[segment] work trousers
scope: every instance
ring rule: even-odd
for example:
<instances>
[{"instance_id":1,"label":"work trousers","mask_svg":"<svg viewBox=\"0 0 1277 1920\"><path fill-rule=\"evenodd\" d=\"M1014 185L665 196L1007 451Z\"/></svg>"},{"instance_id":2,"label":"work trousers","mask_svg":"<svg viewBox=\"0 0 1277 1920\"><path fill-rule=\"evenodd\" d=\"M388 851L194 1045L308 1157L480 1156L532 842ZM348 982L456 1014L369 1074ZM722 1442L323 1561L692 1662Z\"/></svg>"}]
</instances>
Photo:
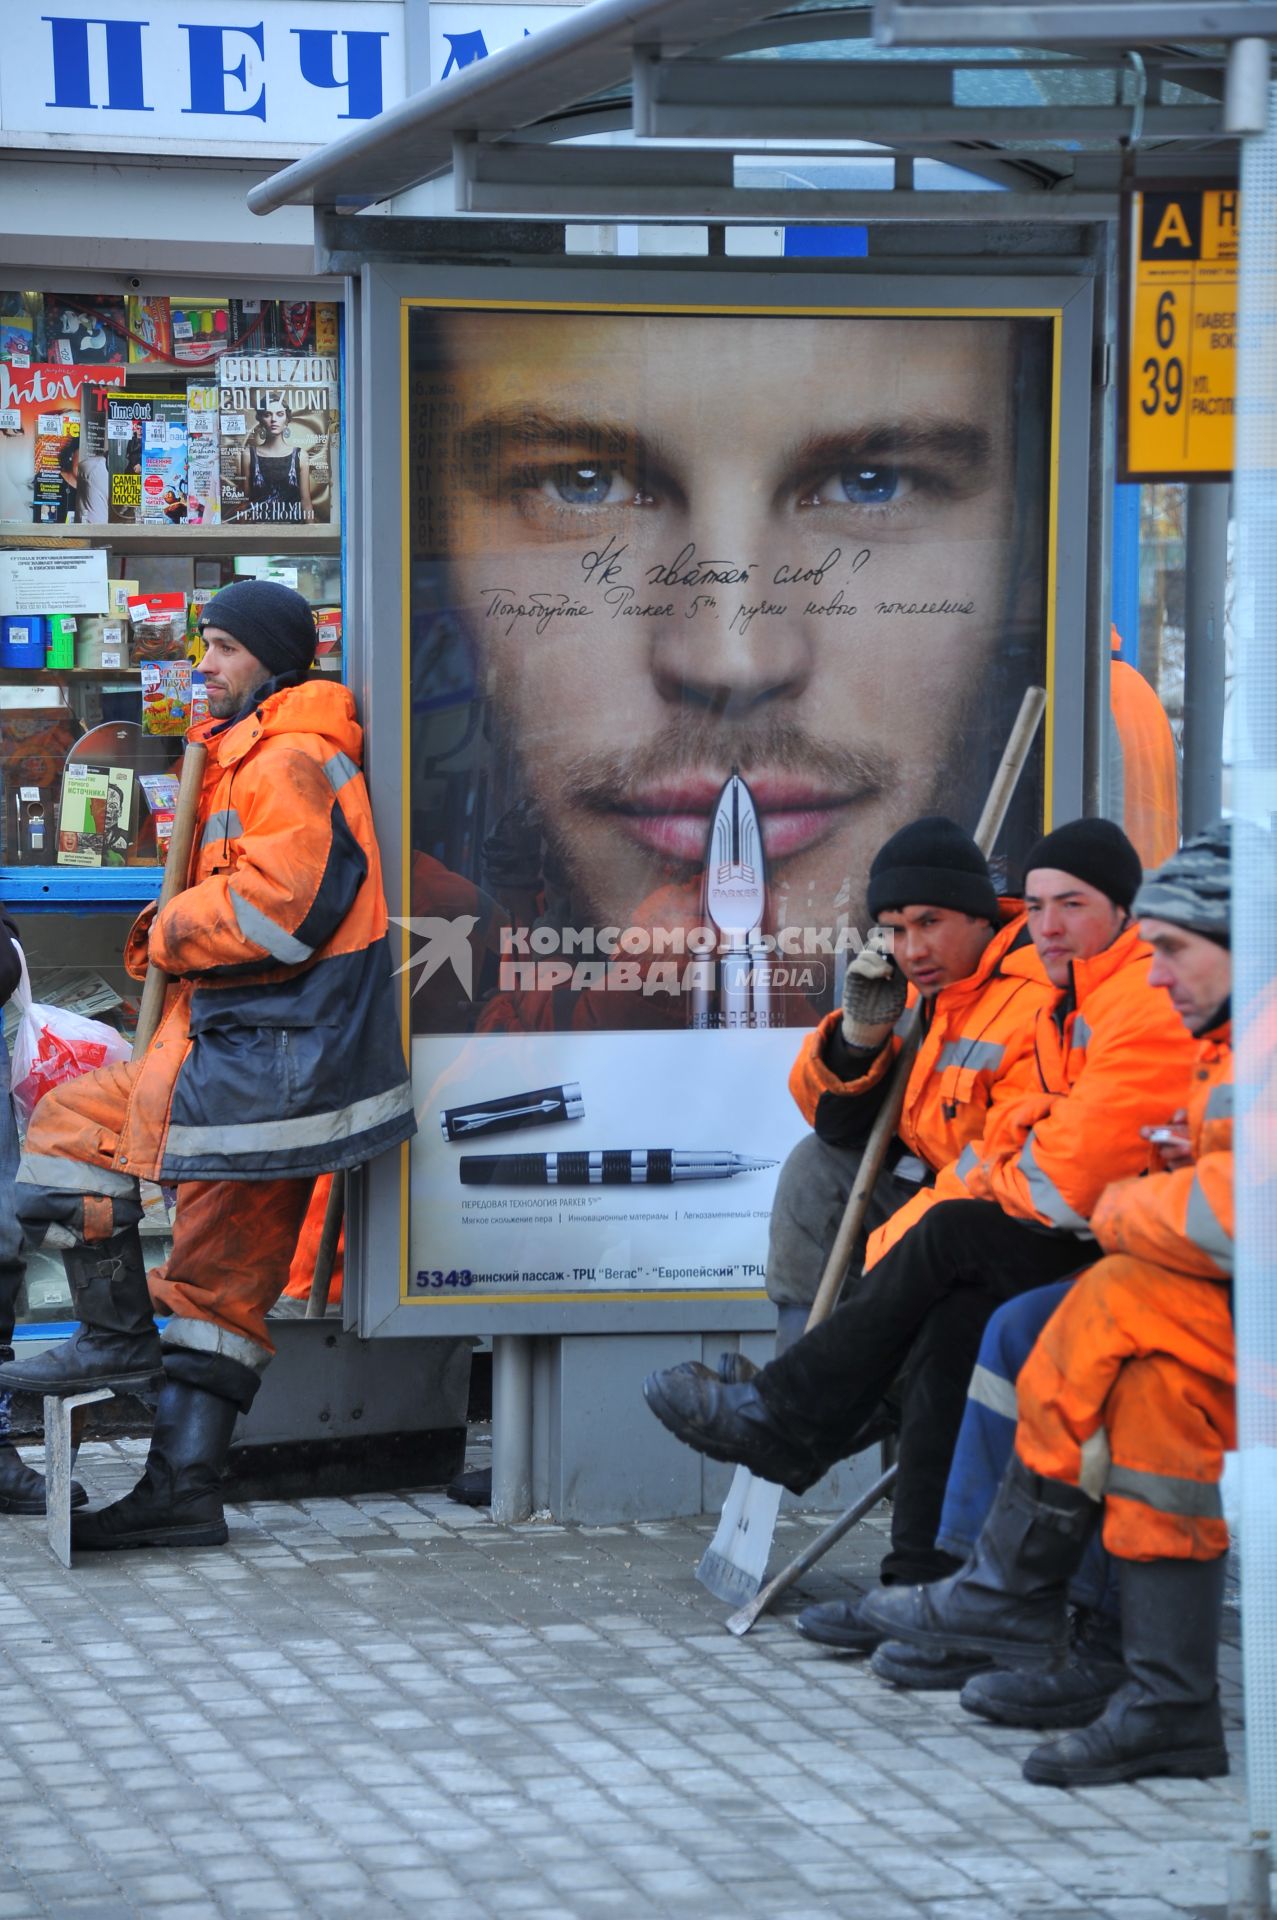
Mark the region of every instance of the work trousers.
<instances>
[{"instance_id":1,"label":"work trousers","mask_svg":"<svg viewBox=\"0 0 1277 1920\"><path fill-rule=\"evenodd\" d=\"M1119 1560L1215 1559L1229 1549L1220 1491L1224 1455L1236 1443L1234 1334L1226 1285L1169 1271L1124 1254L1105 1257L1080 1278L1047 1322L1019 1377L1016 1452L1030 1469L1104 1497L1103 1543Z\"/></svg>"},{"instance_id":2,"label":"work trousers","mask_svg":"<svg viewBox=\"0 0 1277 1920\"><path fill-rule=\"evenodd\" d=\"M1055 1285L1040 1287L1000 1306L989 1321L982 1337L948 1477L937 1539L938 1547L958 1560L966 1559L982 1529L1015 1446L1018 1415L1016 1381L1044 1326L1074 1284L1070 1279ZM1068 1589L1074 1604L1117 1618L1119 1602L1115 1567L1097 1534Z\"/></svg>"},{"instance_id":3,"label":"work trousers","mask_svg":"<svg viewBox=\"0 0 1277 1920\"><path fill-rule=\"evenodd\" d=\"M771 1213L765 1285L768 1295L778 1306L797 1305L811 1307L862 1159L862 1149L833 1147L811 1132L792 1149L779 1174ZM921 1181L903 1179L884 1169L879 1175L870 1194L864 1225L849 1262L850 1273L863 1268L867 1237L919 1192Z\"/></svg>"},{"instance_id":4,"label":"work trousers","mask_svg":"<svg viewBox=\"0 0 1277 1920\"><path fill-rule=\"evenodd\" d=\"M245 1181L184 1182L178 1186L172 1255L147 1278L156 1312L171 1317L164 1344L222 1355L260 1373L274 1353L265 1315L283 1288L314 1183L311 1177ZM113 1166L137 1066L126 1062L98 1070L49 1091L33 1112L16 1186L17 1215L32 1244L39 1244L50 1226L62 1227L86 1245L99 1243L140 1220L142 1210L137 1180Z\"/></svg>"},{"instance_id":5,"label":"work trousers","mask_svg":"<svg viewBox=\"0 0 1277 1920\"><path fill-rule=\"evenodd\" d=\"M966 1402L967 1387L985 1326L999 1302L1076 1270L1083 1252L1076 1236L1046 1231L1013 1219L992 1203L953 1200L933 1206L869 1272L852 1281L836 1313L761 1371L755 1383L773 1416L830 1463L843 1457L896 1379L901 1378L901 1417L891 1550L881 1566L884 1580L928 1580L953 1564L935 1545L947 1477Z\"/></svg>"}]
</instances>

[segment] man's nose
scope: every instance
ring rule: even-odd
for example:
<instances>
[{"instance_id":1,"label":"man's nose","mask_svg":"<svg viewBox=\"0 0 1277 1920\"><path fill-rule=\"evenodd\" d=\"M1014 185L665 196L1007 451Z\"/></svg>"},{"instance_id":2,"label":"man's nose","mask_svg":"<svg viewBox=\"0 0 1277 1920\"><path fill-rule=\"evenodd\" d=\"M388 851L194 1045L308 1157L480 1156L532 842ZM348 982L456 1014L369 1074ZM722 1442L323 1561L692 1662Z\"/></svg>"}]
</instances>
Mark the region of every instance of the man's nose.
<instances>
[{"instance_id":1,"label":"man's nose","mask_svg":"<svg viewBox=\"0 0 1277 1920\"><path fill-rule=\"evenodd\" d=\"M1149 986L1157 988L1169 988L1173 983L1173 975L1162 956L1155 952L1149 971L1148 978Z\"/></svg>"},{"instance_id":2,"label":"man's nose","mask_svg":"<svg viewBox=\"0 0 1277 1920\"><path fill-rule=\"evenodd\" d=\"M646 598L668 607L649 627L651 674L663 699L709 710L725 718L743 718L772 703L797 697L809 683L813 666L804 612L808 590L776 585L773 577L781 562L793 556L775 551L775 530L753 487L724 484L721 478L699 491L699 509L686 514L684 552L670 555L672 581L644 588ZM745 579L721 577L747 571Z\"/></svg>"}]
</instances>

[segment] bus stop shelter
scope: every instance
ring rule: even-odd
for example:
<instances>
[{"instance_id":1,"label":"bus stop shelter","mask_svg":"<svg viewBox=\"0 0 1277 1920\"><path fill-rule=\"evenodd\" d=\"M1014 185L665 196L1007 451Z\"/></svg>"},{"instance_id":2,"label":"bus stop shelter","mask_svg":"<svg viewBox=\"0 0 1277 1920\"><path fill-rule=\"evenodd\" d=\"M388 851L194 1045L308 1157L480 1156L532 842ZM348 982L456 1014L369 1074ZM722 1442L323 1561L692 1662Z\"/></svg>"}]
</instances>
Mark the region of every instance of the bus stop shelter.
<instances>
[{"instance_id":1,"label":"bus stop shelter","mask_svg":"<svg viewBox=\"0 0 1277 1920\"><path fill-rule=\"evenodd\" d=\"M872 708L885 731L861 743L858 778L972 818L1008 698L1040 674L1050 695L1046 739L1007 829L1004 870L1043 822L1115 810L1108 689L1111 508L1127 325L1124 273L1140 209L1186 193L1242 191L1235 681L1246 716L1234 753L1238 1004L1257 999L1277 967L1269 842L1277 764L1274 329L1277 258L1268 50L1277 8L1257 1L1001 6L956 0L774 9L716 0L594 0L568 20L460 72L255 187L253 209L312 203L319 264L352 279L352 665L403 970L422 1133L400 1159L372 1167L352 1207L347 1322L364 1335L490 1333L494 1347L494 1507L506 1519L543 1505L566 1519L696 1510L721 1485L662 1449L637 1394L646 1369L737 1342L763 1356L774 1314L761 1286L769 1178L735 1163L782 1159L802 1125L778 1114L799 1028L831 1001L860 901L854 852L832 878L818 848L852 845L834 799L759 790L770 902L785 895L796 968L775 940L762 993L752 926L728 934L733 975L697 973L710 889L686 899L709 802L687 773L696 741L721 781L723 726L757 759L799 759L795 716L825 709L832 730L846 674L862 676L849 728ZM1245 1575L1252 1808L1263 1859L1277 1799L1274 1509L1277 1426L1262 1383L1276 1351L1277 1228L1270 1181L1241 1206L1238 1305L1245 1512L1255 1518ZM1185 792L1204 819L1218 810L1227 496L1218 485L1191 528ZM1175 412L1177 342L1158 339L1149 403ZM791 421L807 463L779 461ZM1238 1162L1261 1150L1257 1105ZM929 745L906 750L919 711ZM750 864L736 839L723 870Z\"/></svg>"}]
</instances>

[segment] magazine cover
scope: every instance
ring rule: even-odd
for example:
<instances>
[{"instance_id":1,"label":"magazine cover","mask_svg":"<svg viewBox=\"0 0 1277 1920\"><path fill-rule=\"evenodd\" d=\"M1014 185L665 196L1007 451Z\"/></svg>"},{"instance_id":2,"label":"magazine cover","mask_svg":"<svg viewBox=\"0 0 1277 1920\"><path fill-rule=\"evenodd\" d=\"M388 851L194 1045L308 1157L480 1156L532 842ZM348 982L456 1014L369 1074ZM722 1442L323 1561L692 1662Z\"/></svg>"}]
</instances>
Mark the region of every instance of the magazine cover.
<instances>
[{"instance_id":1,"label":"magazine cover","mask_svg":"<svg viewBox=\"0 0 1277 1920\"><path fill-rule=\"evenodd\" d=\"M35 524L73 523L77 517L77 476L79 469L79 418L73 411L37 415L36 429L32 519Z\"/></svg>"},{"instance_id":2,"label":"magazine cover","mask_svg":"<svg viewBox=\"0 0 1277 1920\"><path fill-rule=\"evenodd\" d=\"M40 363L22 368L0 360L0 523L29 524L40 517L36 512L37 439L56 437L50 421L55 414L79 420L83 395L121 386L126 375L122 367L94 369ZM75 517L84 522L93 521L99 498L105 520L105 469L98 473L87 447L77 438L77 448L64 477L76 496ZM56 435L59 440L72 437L69 427ZM40 458L46 477L48 450Z\"/></svg>"},{"instance_id":3,"label":"magazine cover","mask_svg":"<svg viewBox=\"0 0 1277 1920\"><path fill-rule=\"evenodd\" d=\"M185 395L132 393L111 394L87 404L95 416L87 441L96 447L100 432L105 457L108 499L108 519L110 523L136 524L141 518L145 433L148 422L176 423L184 429L186 413Z\"/></svg>"},{"instance_id":4,"label":"magazine cover","mask_svg":"<svg viewBox=\"0 0 1277 1920\"><path fill-rule=\"evenodd\" d=\"M216 525L221 519L220 448L220 388L210 381L192 382L187 386L187 522L191 525Z\"/></svg>"},{"instance_id":5,"label":"magazine cover","mask_svg":"<svg viewBox=\"0 0 1277 1920\"><path fill-rule=\"evenodd\" d=\"M184 417L180 420L153 419L144 423L142 439L141 495L137 518L142 524L171 525L185 522L187 515L187 433Z\"/></svg>"},{"instance_id":6,"label":"magazine cover","mask_svg":"<svg viewBox=\"0 0 1277 1920\"><path fill-rule=\"evenodd\" d=\"M339 519L339 389L336 357L327 355L226 355L220 364L222 473L221 512L222 521L336 524Z\"/></svg>"}]
</instances>

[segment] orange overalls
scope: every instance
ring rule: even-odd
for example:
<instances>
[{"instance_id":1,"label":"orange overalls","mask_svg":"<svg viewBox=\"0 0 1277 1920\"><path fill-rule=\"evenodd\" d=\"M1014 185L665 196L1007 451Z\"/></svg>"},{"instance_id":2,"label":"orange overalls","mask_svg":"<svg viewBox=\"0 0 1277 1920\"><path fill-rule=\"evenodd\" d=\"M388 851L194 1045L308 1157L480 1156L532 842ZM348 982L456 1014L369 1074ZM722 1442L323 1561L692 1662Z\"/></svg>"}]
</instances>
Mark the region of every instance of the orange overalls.
<instances>
[{"instance_id":1,"label":"orange overalls","mask_svg":"<svg viewBox=\"0 0 1277 1920\"><path fill-rule=\"evenodd\" d=\"M1219 1488L1224 1453L1235 1445L1235 1346L1227 1282L1233 1266L1232 1050L1226 1025L1202 1042L1187 1107L1194 1166L1110 1185L1092 1215L1092 1232L1109 1254L1079 1278L1047 1324L1017 1380L1018 1420L1016 1452L1027 1466L1048 1477L1104 1493L1103 1544L1119 1559L1217 1559L1229 1547Z\"/></svg>"}]
</instances>

